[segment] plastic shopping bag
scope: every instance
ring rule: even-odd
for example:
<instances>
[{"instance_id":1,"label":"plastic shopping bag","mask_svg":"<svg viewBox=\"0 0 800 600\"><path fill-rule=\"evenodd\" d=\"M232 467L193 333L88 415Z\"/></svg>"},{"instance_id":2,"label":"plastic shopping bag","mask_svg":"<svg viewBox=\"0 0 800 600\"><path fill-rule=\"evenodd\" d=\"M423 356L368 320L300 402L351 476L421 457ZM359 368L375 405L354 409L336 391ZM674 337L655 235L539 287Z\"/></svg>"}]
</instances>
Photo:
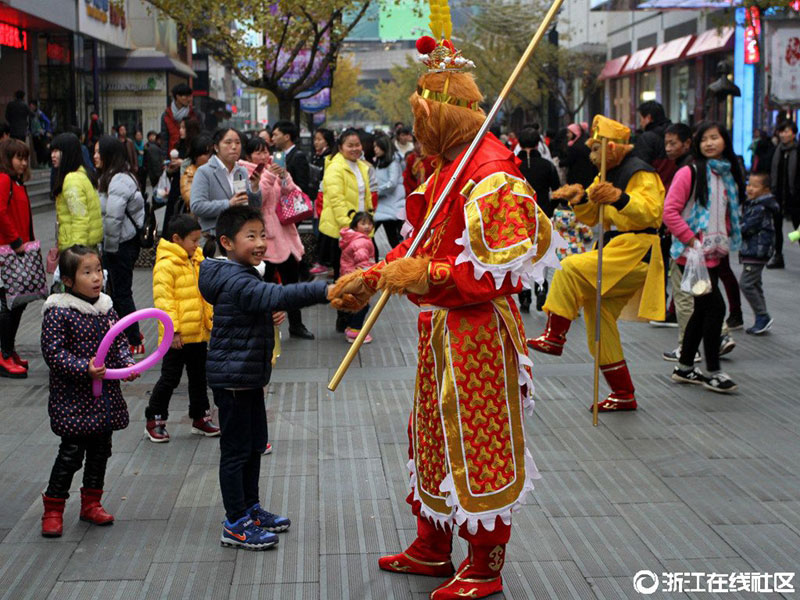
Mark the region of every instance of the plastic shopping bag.
<instances>
[{"instance_id":1,"label":"plastic shopping bag","mask_svg":"<svg viewBox=\"0 0 800 600\"><path fill-rule=\"evenodd\" d=\"M687 248L685 253L686 257L686 262L681 281L681 290L696 297L710 293L712 289L712 285L707 267L701 244L697 244Z\"/></svg>"},{"instance_id":2,"label":"plastic shopping bag","mask_svg":"<svg viewBox=\"0 0 800 600\"><path fill-rule=\"evenodd\" d=\"M164 169L156 185L154 192L154 206L160 207L166 205L169 197L171 185L169 176L168 175L166 169Z\"/></svg>"}]
</instances>

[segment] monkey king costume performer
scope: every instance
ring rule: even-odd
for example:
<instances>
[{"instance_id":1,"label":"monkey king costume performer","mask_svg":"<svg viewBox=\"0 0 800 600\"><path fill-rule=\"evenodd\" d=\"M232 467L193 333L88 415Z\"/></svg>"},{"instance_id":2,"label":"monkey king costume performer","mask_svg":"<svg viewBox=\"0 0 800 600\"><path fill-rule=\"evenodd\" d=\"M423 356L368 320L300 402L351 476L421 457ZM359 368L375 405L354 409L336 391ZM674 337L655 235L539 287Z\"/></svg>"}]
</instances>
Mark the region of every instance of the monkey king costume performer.
<instances>
[{"instance_id":1,"label":"monkey king costume performer","mask_svg":"<svg viewBox=\"0 0 800 600\"><path fill-rule=\"evenodd\" d=\"M512 511L517 509L539 475L525 442L522 408L533 409L532 361L528 358L521 318L512 296L541 276L545 266L558 267L556 249L562 246L547 217L536 205L533 192L517 168L513 154L495 137L487 134L455 184L415 256L404 257L413 239L405 240L375 267L341 277L332 293L335 308L341 298L357 298L364 303L378 288L404 294L421 309L418 320L418 363L413 408L409 423L410 493L407 499L417 517L417 537L406 551L379 559L381 570L449 578L429 595L432 599L480 598L502 591L501 571L511 530ZM421 76L411 100L415 120L414 128L425 155L435 157L436 171L407 200L407 217L417 233L486 118L479 106L482 96L471 74L462 71L471 64L454 49L446 31L439 42L426 36L416 44L429 71ZM450 559L454 526L469 545L468 556L456 571Z\"/></svg>"},{"instance_id":2,"label":"monkey king costume performer","mask_svg":"<svg viewBox=\"0 0 800 600\"><path fill-rule=\"evenodd\" d=\"M629 145L630 129L619 123L599 115L594 118L591 137L586 143L592 150L590 157L595 166L600 167L601 137L608 138L607 159L607 182L601 182L598 176L586 191L580 184L564 186L555 192L552 197L568 201L580 221L593 227L598 222L600 205L605 205L601 319L601 337L600 368L612 391L599 405L599 411L635 410L637 406L632 382L624 357L616 322L629 302L638 303L638 319L659 320L664 318L664 267L660 251L658 229L661 224L665 191L659 176L646 162L628 155L634 146ZM549 314L546 329L542 335L527 342L533 350L561 356L569 327L583 307L590 352L595 353L596 286L598 251L594 251L569 256L561 262L562 270L555 273L544 309Z\"/></svg>"}]
</instances>

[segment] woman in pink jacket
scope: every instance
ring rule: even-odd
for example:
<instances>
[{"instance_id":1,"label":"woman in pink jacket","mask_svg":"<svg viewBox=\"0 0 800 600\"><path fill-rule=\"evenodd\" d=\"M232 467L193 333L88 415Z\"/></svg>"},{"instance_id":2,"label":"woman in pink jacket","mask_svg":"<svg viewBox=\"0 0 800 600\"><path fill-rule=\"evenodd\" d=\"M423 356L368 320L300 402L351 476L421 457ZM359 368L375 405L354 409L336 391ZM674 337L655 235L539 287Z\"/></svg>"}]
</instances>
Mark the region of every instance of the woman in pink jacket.
<instances>
[{"instance_id":1,"label":"woman in pink jacket","mask_svg":"<svg viewBox=\"0 0 800 600\"><path fill-rule=\"evenodd\" d=\"M741 207L744 197L744 178L733 150L730 135L724 127L716 123L707 123L699 126L692 143L693 165L682 167L675 175L665 201L663 220L672 235L671 256L683 273L688 248L695 247L702 250L712 285L710 293L694 297L694 310L687 324L681 347L679 361L671 376L674 381L701 385L716 392L731 393L737 386L728 375L720 370L719 351L722 325L725 315L725 303L719 289L720 264L727 261L730 253L738 250L741 243ZM701 373L692 363L702 340L704 344L708 375Z\"/></svg>"},{"instance_id":2,"label":"woman in pink jacket","mask_svg":"<svg viewBox=\"0 0 800 600\"><path fill-rule=\"evenodd\" d=\"M248 140L246 147L247 161L239 161L251 174L260 165L264 165L260 181L260 188L262 195L261 209L267 238L267 248L265 256L266 271L263 279L273 281L277 270L282 284L291 284L299 282L300 270L300 262L305 251L295 224L282 225L275 211L280 198L298 188L285 168L273 163L265 140L259 136ZM300 309L287 310L290 336L314 340L314 335L304 326Z\"/></svg>"},{"instance_id":3,"label":"woman in pink jacket","mask_svg":"<svg viewBox=\"0 0 800 600\"><path fill-rule=\"evenodd\" d=\"M340 265L340 272L342 276L359 269L365 269L375 264L375 246L370 236L374 229L374 220L371 214L367 212L356 212L351 210L352 220L349 228L342 228L340 232L339 245L341 250ZM358 335L369 309L369 303L362 310L354 314L348 314L348 325L345 330L345 338L348 343L353 343ZM368 343L372 342L372 337L368 334L363 343Z\"/></svg>"}]
</instances>

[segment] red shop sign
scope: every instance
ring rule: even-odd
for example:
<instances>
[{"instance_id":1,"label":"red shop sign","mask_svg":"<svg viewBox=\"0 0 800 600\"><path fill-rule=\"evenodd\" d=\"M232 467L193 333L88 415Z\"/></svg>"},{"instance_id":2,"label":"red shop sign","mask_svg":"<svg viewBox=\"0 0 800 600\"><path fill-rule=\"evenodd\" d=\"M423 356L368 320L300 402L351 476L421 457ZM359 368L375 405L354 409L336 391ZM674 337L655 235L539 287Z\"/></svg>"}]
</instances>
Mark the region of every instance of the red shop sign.
<instances>
[{"instance_id":1,"label":"red shop sign","mask_svg":"<svg viewBox=\"0 0 800 600\"><path fill-rule=\"evenodd\" d=\"M0 45L25 50L27 50L27 35L25 31L11 25L4 23L0 23Z\"/></svg>"}]
</instances>

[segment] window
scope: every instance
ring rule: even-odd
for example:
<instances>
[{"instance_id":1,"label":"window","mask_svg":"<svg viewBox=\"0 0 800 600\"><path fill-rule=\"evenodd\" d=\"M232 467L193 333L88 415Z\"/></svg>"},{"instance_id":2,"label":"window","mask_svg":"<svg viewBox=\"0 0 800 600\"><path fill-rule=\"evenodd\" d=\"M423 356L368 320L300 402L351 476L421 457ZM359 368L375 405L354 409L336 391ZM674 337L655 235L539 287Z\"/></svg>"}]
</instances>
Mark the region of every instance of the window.
<instances>
[{"instance_id":1,"label":"window","mask_svg":"<svg viewBox=\"0 0 800 600\"><path fill-rule=\"evenodd\" d=\"M669 91L667 104L668 116L673 122L679 122L693 125L695 104L694 74L692 66L688 64L677 64L669 67L668 72Z\"/></svg>"}]
</instances>

